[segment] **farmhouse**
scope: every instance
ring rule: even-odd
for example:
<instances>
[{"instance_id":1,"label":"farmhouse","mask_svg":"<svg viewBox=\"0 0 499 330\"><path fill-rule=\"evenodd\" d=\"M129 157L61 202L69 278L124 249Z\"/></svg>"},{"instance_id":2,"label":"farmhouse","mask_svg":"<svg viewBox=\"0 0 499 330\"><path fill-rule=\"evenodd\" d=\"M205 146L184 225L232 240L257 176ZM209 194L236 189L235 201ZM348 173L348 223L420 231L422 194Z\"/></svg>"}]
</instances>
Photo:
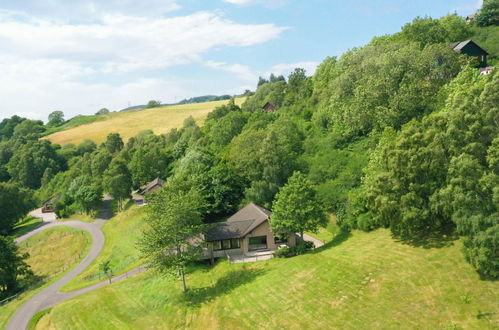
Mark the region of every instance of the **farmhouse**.
<instances>
[{"instance_id":1,"label":"farmhouse","mask_svg":"<svg viewBox=\"0 0 499 330\"><path fill-rule=\"evenodd\" d=\"M239 255L246 255L260 251L274 251L282 245L286 245L292 247L296 245L296 238L294 234L291 234L288 239L281 240L272 233L268 219L271 215L271 212L260 206L250 203L225 221L217 224L205 234L205 240L208 246L204 256L207 258L215 258Z\"/></svg>"},{"instance_id":2,"label":"farmhouse","mask_svg":"<svg viewBox=\"0 0 499 330\"><path fill-rule=\"evenodd\" d=\"M61 199L62 195L63 194L59 193L51 197L43 203L42 209L42 213L49 213L54 212L54 207L57 202Z\"/></svg>"},{"instance_id":3,"label":"farmhouse","mask_svg":"<svg viewBox=\"0 0 499 330\"><path fill-rule=\"evenodd\" d=\"M272 102L268 102L261 108L265 111L271 112L275 112L276 111L276 107Z\"/></svg>"},{"instance_id":4,"label":"farmhouse","mask_svg":"<svg viewBox=\"0 0 499 330\"><path fill-rule=\"evenodd\" d=\"M472 40L465 40L467 41L455 42L450 45L453 50L458 51L469 56L475 57L479 63L478 67L482 68L487 66L487 57L489 54L482 48Z\"/></svg>"}]
</instances>

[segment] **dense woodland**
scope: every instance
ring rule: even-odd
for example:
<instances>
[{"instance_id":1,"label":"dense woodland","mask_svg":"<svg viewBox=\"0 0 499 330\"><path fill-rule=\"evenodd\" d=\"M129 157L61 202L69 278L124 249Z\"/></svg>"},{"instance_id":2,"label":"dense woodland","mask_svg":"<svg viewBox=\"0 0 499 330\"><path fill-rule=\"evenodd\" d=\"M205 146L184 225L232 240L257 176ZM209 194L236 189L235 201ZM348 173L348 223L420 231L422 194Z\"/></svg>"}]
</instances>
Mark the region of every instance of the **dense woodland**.
<instances>
[{"instance_id":1,"label":"dense woodland","mask_svg":"<svg viewBox=\"0 0 499 330\"><path fill-rule=\"evenodd\" d=\"M158 177L169 180L165 189L180 182L196 188L205 200L201 214L206 223L218 221L250 201L272 209L275 197L295 171L314 186L318 202L329 212L336 215L337 223L345 230L359 229L369 231L381 227L390 228L394 235L410 243L430 242L435 235L464 236L464 255L484 278L499 278L499 76L494 69L490 75L480 75L471 59L450 49L449 42L474 38L486 48L497 38L497 26L478 27L466 24L461 17L450 15L440 19L418 18L403 27L400 33L375 38L364 47L352 49L341 56L326 58L312 77L308 77L303 69L297 69L287 77L260 78L256 92L239 107L232 101L210 113L202 128L190 117L182 127L162 136L146 130L125 142L113 133L100 146L88 140L79 145L54 145L38 138L52 125L15 116L0 122L0 203L3 207L0 228L2 234L8 234L16 221L35 205L57 193L63 196L56 206L58 214L63 217L76 212L94 213L98 210L104 193L108 193L122 205L133 190ZM277 108L276 112L262 111L262 105L271 101ZM488 52L498 55L496 48Z\"/></svg>"}]
</instances>

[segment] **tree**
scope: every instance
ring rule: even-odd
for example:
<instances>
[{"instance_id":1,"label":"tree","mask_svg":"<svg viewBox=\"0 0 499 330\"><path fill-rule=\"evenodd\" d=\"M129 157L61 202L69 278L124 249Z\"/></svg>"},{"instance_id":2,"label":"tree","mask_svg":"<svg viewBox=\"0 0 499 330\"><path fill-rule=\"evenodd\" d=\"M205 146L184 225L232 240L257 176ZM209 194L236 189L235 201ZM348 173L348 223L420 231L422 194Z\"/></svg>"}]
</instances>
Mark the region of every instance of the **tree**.
<instances>
[{"instance_id":1,"label":"tree","mask_svg":"<svg viewBox=\"0 0 499 330\"><path fill-rule=\"evenodd\" d=\"M112 197L118 201L118 209L121 210L123 206L123 200L129 197L131 192L132 182L131 175L125 163L122 159L118 158L114 158L111 162L108 169L104 172L104 181L103 179L104 188Z\"/></svg>"},{"instance_id":2,"label":"tree","mask_svg":"<svg viewBox=\"0 0 499 330\"><path fill-rule=\"evenodd\" d=\"M473 22L478 26L482 27L494 25L496 26L499 25L499 0L488 0L483 2L482 8L478 14L475 18Z\"/></svg>"},{"instance_id":3,"label":"tree","mask_svg":"<svg viewBox=\"0 0 499 330\"><path fill-rule=\"evenodd\" d=\"M305 231L310 231L315 232L322 226L326 226L328 221L321 202L317 198L315 189L305 175L299 172L295 172L289 179L287 184L279 191L274 202L272 210L273 212L270 221L271 227L273 232L287 234L299 232L302 239Z\"/></svg>"},{"instance_id":4,"label":"tree","mask_svg":"<svg viewBox=\"0 0 499 330\"><path fill-rule=\"evenodd\" d=\"M108 278L110 284L111 284L112 276L113 275L110 263L110 260L108 260L100 263L99 266L100 271L104 273Z\"/></svg>"},{"instance_id":5,"label":"tree","mask_svg":"<svg viewBox=\"0 0 499 330\"><path fill-rule=\"evenodd\" d=\"M109 153L113 154L119 151L123 148L124 144L122 139L121 138L119 133L112 133L108 134L105 142L104 143L105 148L107 149Z\"/></svg>"},{"instance_id":6,"label":"tree","mask_svg":"<svg viewBox=\"0 0 499 330\"><path fill-rule=\"evenodd\" d=\"M80 206L85 213L89 214L93 211L99 209L102 199L102 189L98 186L92 184L90 178L84 176L80 176L75 178L69 187L68 191L68 195Z\"/></svg>"},{"instance_id":7,"label":"tree","mask_svg":"<svg viewBox=\"0 0 499 330\"><path fill-rule=\"evenodd\" d=\"M151 100L147 103L146 108L152 108L159 107L161 105L161 101L157 100Z\"/></svg>"},{"instance_id":8,"label":"tree","mask_svg":"<svg viewBox=\"0 0 499 330\"><path fill-rule=\"evenodd\" d=\"M107 108L103 108L99 110L95 115L102 115L109 114L110 112Z\"/></svg>"},{"instance_id":9,"label":"tree","mask_svg":"<svg viewBox=\"0 0 499 330\"><path fill-rule=\"evenodd\" d=\"M30 256L26 253L22 254L19 251L17 246L12 238L8 237L0 236L0 299L4 298L7 296L12 295L18 292L20 287L20 276L33 275L29 265L24 261Z\"/></svg>"},{"instance_id":10,"label":"tree","mask_svg":"<svg viewBox=\"0 0 499 330\"><path fill-rule=\"evenodd\" d=\"M48 115L48 125L51 126L58 126L64 123L64 113L61 111L54 111Z\"/></svg>"},{"instance_id":11,"label":"tree","mask_svg":"<svg viewBox=\"0 0 499 330\"><path fill-rule=\"evenodd\" d=\"M172 180L159 193L152 196L148 202L147 211L147 222L150 228L145 231L139 243L142 255L150 261L149 265L165 273L180 274L183 285L183 292L187 291L185 279L185 268L188 263L199 258L202 249L196 239L203 233L205 226L202 221L201 211L205 203L204 198L199 191L184 180Z\"/></svg>"},{"instance_id":12,"label":"tree","mask_svg":"<svg viewBox=\"0 0 499 330\"><path fill-rule=\"evenodd\" d=\"M31 193L27 190L18 188L16 185L7 183L0 183L0 204L2 208L0 215L0 234L7 234L12 231L14 224L29 213L28 212L34 205Z\"/></svg>"}]
</instances>

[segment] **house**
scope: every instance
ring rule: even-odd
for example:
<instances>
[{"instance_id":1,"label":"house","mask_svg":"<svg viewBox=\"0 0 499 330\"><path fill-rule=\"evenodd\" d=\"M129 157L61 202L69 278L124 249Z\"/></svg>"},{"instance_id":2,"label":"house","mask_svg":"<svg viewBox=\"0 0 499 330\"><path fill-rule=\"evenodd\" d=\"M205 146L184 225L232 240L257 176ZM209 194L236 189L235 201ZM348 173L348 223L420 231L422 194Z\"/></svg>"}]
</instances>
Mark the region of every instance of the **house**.
<instances>
[{"instance_id":1,"label":"house","mask_svg":"<svg viewBox=\"0 0 499 330\"><path fill-rule=\"evenodd\" d=\"M137 193L141 195L144 195L149 192L158 191L162 188L165 183L165 181L159 178L157 178L155 179L146 185L137 190Z\"/></svg>"},{"instance_id":2,"label":"house","mask_svg":"<svg viewBox=\"0 0 499 330\"><path fill-rule=\"evenodd\" d=\"M272 102L268 102L261 108L265 111L271 112L275 112L276 111L276 107Z\"/></svg>"},{"instance_id":3,"label":"house","mask_svg":"<svg viewBox=\"0 0 499 330\"><path fill-rule=\"evenodd\" d=\"M296 245L296 237L294 233L290 235L288 239L284 240L277 238L271 230L269 220L272 213L268 210L253 203L250 203L223 222L218 223L205 234L205 240L208 244L204 254L205 258L216 258L241 255L249 255L252 253L262 251L272 251L277 249L282 245L286 245L292 247Z\"/></svg>"},{"instance_id":4,"label":"house","mask_svg":"<svg viewBox=\"0 0 499 330\"><path fill-rule=\"evenodd\" d=\"M42 209L42 213L49 213L54 212L55 204L62 199L62 195L63 194L59 193L55 195L54 195L44 202L43 203Z\"/></svg>"},{"instance_id":5,"label":"house","mask_svg":"<svg viewBox=\"0 0 499 330\"><path fill-rule=\"evenodd\" d=\"M467 24L468 24L472 23L478 13L478 12L471 14L466 17L466 19L465 19Z\"/></svg>"},{"instance_id":6,"label":"house","mask_svg":"<svg viewBox=\"0 0 499 330\"><path fill-rule=\"evenodd\" d=\"M472 40L465 40L467 41L455 42L450 45L453 50L458 51L469 56L475 57L479 63L478 67L482 68L487 66L487 57L489 54L482 48Z\"/></svg>"}]
</instances>

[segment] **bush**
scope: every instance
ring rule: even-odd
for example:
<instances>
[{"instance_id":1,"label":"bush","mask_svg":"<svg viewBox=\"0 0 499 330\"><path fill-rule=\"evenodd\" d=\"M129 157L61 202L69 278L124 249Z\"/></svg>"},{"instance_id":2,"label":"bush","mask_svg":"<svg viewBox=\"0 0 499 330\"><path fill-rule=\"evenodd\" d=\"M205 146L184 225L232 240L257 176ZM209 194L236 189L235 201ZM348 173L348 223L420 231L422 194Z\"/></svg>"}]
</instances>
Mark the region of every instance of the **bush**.
<instances>
[{"instance_id":1,"label":"bush","mask_svg":"<svg viewBox=\"0 0 499 330\"><path fill-rule=\"evenodd\" d=\"M285 247L274 251L274 256L278 258L287 258L299 255L304 254L309 250L314 248L314 244L315 243L306 241L298 244L294 247Z\"/></svg>"}]
</instances>

